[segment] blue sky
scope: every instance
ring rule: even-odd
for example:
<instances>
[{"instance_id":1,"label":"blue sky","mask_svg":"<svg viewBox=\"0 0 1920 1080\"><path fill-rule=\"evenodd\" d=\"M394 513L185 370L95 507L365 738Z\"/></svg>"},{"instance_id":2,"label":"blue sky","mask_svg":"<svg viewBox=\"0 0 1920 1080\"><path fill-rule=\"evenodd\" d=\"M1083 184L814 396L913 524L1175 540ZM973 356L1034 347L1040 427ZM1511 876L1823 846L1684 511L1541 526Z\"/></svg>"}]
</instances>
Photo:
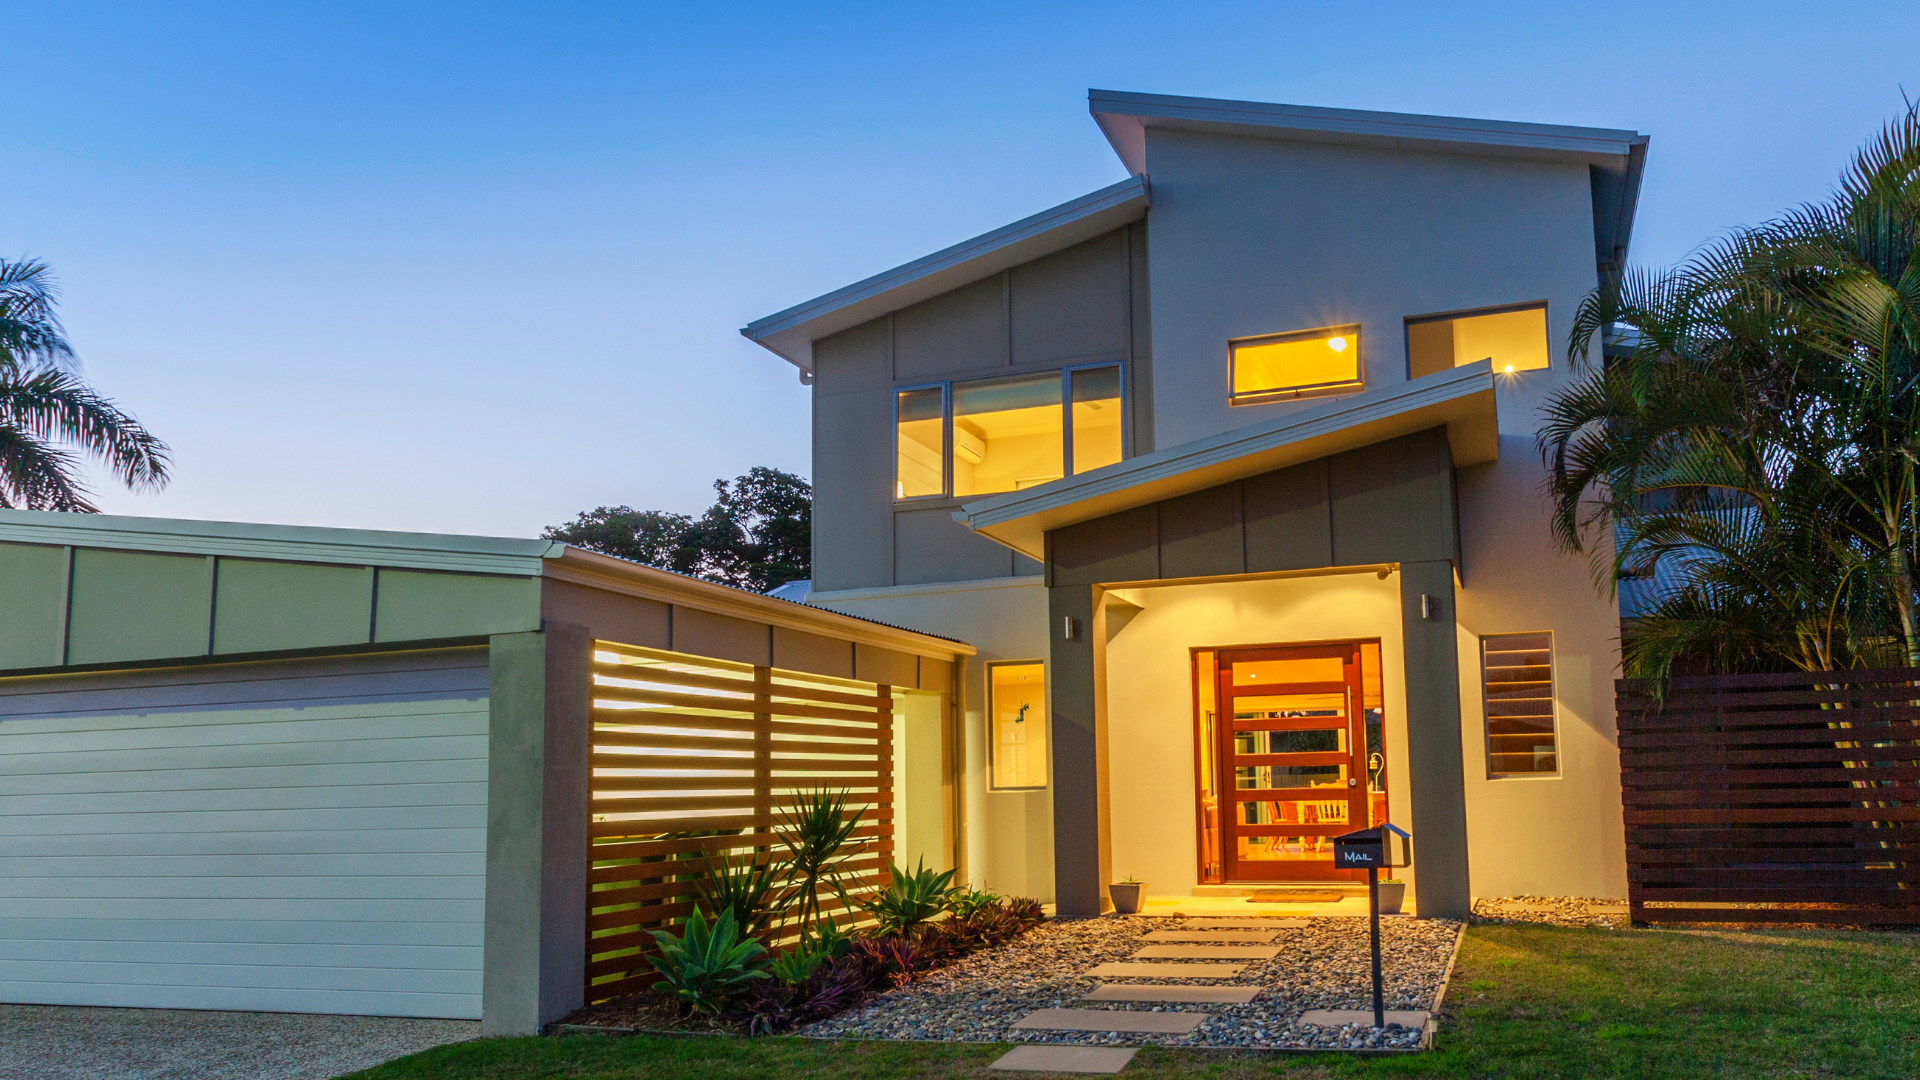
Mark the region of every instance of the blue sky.
<instances>
[{"instance_id":1,"label":"blue sky","mask_svg":"<svg viewBox=\"0 0 1920 1080\"><path fill-rule=\"evenodd\" d=\"M1637 129L1653 137L1632 255L1636 262L1671 263L1711 234L1823 195L1852 151L1919 90L1920 5L1910 3L1517 5L1429 4L506 5L8 4L8 116L0 125L0 254L46 259L64 282L63 315L90 377L174 446L177 479L159 495L98 490L110 513L523 535L602 503L698 512L715 480L760 464L809 471L808 396L789 365L737 336L745 322L1124 177L1085 108L1089 87Z\"/></svg>"}]
</instances>

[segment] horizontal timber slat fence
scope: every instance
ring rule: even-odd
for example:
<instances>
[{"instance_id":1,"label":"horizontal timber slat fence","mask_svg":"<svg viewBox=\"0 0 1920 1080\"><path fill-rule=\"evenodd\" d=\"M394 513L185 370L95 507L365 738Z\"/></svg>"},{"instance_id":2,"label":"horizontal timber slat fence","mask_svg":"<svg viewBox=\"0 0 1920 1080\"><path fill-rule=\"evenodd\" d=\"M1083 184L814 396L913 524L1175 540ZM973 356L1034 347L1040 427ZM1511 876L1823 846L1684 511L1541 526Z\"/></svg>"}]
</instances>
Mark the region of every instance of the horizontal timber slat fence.
<instances>
[{"instance_id":1,"label":"horizontal timber slat fence","mask_svg":"<svg viewBox=\"0 0 1920 1080\"><path fill-rule=\"evenodd\" d=\"M847 790L849 814L860 818L840 884L849 893L884 883L893 848L893 690L889 687L675 654L597 641L593 661L588 927L586 993L589 1004L635 992L658 980L646 957L657 949L650 930L674 928L694 908L695 876L703 857L776 858L784 850L776 835L782 811L804 792ZM821 907L847 928L865 921L829 895ZM797 939L797 927L787 926L768 943L776 949Z\"/></svg>"},{"instance_id":2,"label":"horizontal timber slat fence","mask_svg":"<svg viewBox=\"0 0 1920 1080\"><path fill-rule=\"evenodd\" d=\"M1636 922L1783 922L1837 925L1920 924L1920 668L1805 673L1670 678L1660 696L1649 681L1623 680L1616 683L1631 918Z\"/></svg>"}]
</instances>

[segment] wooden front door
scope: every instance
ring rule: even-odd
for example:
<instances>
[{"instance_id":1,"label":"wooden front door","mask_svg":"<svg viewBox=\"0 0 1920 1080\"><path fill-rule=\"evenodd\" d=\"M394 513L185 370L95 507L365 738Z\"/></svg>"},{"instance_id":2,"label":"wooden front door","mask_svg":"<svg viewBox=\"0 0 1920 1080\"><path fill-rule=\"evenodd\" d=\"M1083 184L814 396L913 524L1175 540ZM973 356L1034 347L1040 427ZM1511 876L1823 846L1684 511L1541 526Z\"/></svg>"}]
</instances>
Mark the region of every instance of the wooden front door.
<instances>
[{"instance_id":1,"label":"wooden front door","mask_svg":"<svg viewBox=\"0 0 1920 1080\"><path fill-rule=\"evenodd\" d=\"M1359 642L1220 650L1218 654L1218 755L1222 801L1227 803L1222 840L1225 877L1228 882L1356 880L1361 872L1336 870L1332 864L1331 837L1369 824L1368 740Z\"/></svg>"}]
</instances>

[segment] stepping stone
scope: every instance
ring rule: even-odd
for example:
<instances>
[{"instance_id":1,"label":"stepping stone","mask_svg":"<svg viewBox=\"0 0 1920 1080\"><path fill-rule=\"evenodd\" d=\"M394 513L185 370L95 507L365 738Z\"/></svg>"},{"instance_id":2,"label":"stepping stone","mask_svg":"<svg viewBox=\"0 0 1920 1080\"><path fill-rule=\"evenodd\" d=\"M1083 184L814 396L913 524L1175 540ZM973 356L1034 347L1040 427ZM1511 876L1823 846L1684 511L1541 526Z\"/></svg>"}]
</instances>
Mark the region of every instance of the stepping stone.
<instances>
[{"instance_id":1,"label":"stepping stone","mask_svg":"<svg viewBox=\"0 0 1920 1080\"><path fill-rule=\"evenodd\" d=\"M1263 988L1255 986L1179 986L1140 984L1111 984L1104 984L1085 996L1084 1000L1099 1001L1142 1001L1238 1004L1252 1002Z\"/></svg>"},{"instance_id":2,"label":"stepping stone","mask_svg":"<svg viewBox=\"0 0 1920 1080\"><path fill-rule=\"evenodd\" d=\"M1051 1008L1037 1011L1014 1023L1014 1029L1027 1029L1102 1032L1131 1032L1184 1034L1192 1032L1207 1019L1207 1014L1196 1012L1140 1012L1120 1010Z\"/></svg>"},{"instance_id":3,"label":"stepping stone","mask_svg":"<svg viewBox=\"0 0 1920 1080\"><path fill-rule=\"evenodd\" d=\"M1029 1044L1018 1046L989 1065L989 1069L1069 1073L1110 1074L1121 1072L1137 1052L1137 1048Z\"/></svg>"},{"instance_id":4,"label":"stepping stone","mask_svg":"<svg viewBox=\"0 0 1920 1080\"><path fill-rule=\"evenodd\" d=\"M1226 929L1230 928L1243 929L1279 929L1302 928L1310 925L1308 920L1300 918L1279 918L1275 917L1248 919L1235 919L1192 917L1186 917L1182 924L1197 929Z\"/></svg>"},{"instance_id":5,"label":"stepping stone","mask_svg":"<svg viewBox=\"0 0 1920 1080\"><path fill-rule=\"evenodd\" d=\"M1222 930L1214 931L1188 931L1156 930L1143 935L1141 940L1152 941L1200 942L1253 942L1258 943L1271 942L1277 938L1277 933L1271 932Z\"/></svg>"},{"instance_id":6,"label":"stepping stone","mask_svg":"<svg viewBox=\"0 0 1920 1080\"><path fill-rule=\"evenodd\" d=\"M1318 1009L1304 1012L1298 1022L1304 1025L1328 1027L1341 1027L1354 1024L1372 1026L1374 1019L1373 1010L1336 1010ZM1421 1010L1386 1010L1384 1016L1386 1022L1408 1028L1422 1028L1429 1017L1428 1012Z\"/></svg>"},{"instance_id":7,"label":"stepping stone","mask_svg":"<svg viewBox=\"0 0 1920 1080\"><path fill-rule=\"evenodd\" d=\"M1202 945L1157 945L1140 948L1132 955L1142 959L1217 959L1221 960L1248 959L1266 960L1276 958L1281 950L1275 946L1235 945L1206 946Z\"/></svg>"},{"instance_id":8,"label":"stepping stone","mask_svg":"<svg viewBox=\"0 0 1920 1080\"><path fill-rule=\"evenodd\" d=\"M1097 965L1084 974L1091 977L1208 979L1229 978L1237 975L1248 965L1233 963L1144 963L1110 962Z\"/></svg>"}]
</instances>

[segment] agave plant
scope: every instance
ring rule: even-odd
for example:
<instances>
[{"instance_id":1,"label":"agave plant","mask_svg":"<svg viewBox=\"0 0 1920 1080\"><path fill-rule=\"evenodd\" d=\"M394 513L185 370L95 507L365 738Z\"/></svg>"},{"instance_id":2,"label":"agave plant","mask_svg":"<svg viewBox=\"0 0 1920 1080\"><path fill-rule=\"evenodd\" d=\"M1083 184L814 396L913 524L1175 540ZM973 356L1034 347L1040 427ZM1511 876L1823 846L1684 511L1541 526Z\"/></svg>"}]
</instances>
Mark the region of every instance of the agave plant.
<instances>
[{"instance_id":1,"label":"agave plant","mask_svg":"<svg viewBox=\"0 0 1920 1080\"><path fill-rule=\"evenodd\" d=\"M955 891L952 885L955 869L936 873L919 861L911 874L889 860L890 883L860 899L860 906L876 919L882 933L905 934L947 910Z\"/></svg>"},{"instance_id":2,"label":"agave plant","mask_svg":"<svg viewBox=\"0 0 1920 1080\"><path fill-rule=\"evenodd\" d=\"M718 1015L730 1000L756 981L769 978L765 969L765 950L759 942L743 937L731 911L724 911L711 925L696 907L684 922L684 937L664 931L651 931L661 950L647 959L663 977L652 988L670 995L698 1012Z\"/></svg>"}]
</instances>

